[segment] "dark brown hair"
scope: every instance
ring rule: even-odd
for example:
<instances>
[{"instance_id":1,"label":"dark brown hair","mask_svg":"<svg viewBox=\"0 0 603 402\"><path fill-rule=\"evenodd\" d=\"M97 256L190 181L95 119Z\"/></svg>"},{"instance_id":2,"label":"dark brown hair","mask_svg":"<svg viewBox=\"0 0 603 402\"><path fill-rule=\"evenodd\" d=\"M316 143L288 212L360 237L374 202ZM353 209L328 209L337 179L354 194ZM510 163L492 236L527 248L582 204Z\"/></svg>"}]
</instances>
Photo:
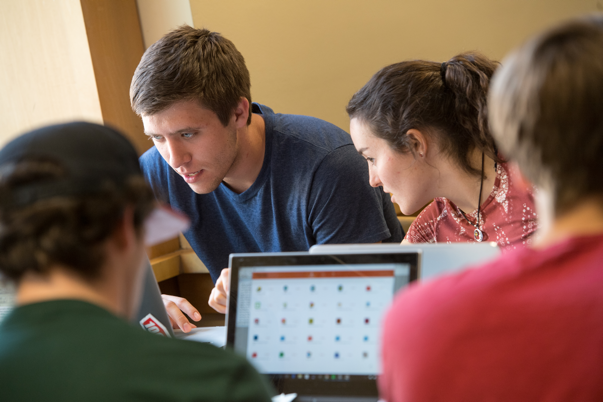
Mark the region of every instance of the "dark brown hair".
<instances>
[{"instance_id":1,"label":"dark brown hair","mask_svg":"<svg viewBox=\"0 0 603 402\"><path fill-rule=\"evenodd\" d=\"M144 54L134 74L130 89L130 97L133 110L139 115L152 115L164 110L177 101L196 100L204 107L214 112L224 126L228 125L229 120L241 97L246 97L250 105L248 125L251 121L251 104L250 77L243 57L232 42L215 32L211 32L205 29L197 29L184 25L170 32L148 48Z\"/></svg>"},{"instance_id":2,"label":"dark brown hair","mask_svg":"<svg viewBox=\"0 0 603 402\"><path fill-rule=\"evenodd\" d=\"M570 21L531 39L508 57L494 79L490 99L490 109L493 131L503 151L517 161L523 173L536 184L553 192L555 214L563 213L585 197L603 194L603 16L599 15Z\"/></svg>"},{"instance_id":3,"label":"dark brown hair","mask_svg":"<svg viewBox=\"0 0 603 402\"><path fill-rule=\"evenodd\" d=\"M155 206L154 196L144 177L131 177L121 189L109 182L98 184L100 190L93 195L79 196L64 196L41 200L22 207L0 205L0 272L10 279L17 281L28 271L45 273L51 264L60 264L88 280L92 280L96 278L105 259L103 248L104 241L109 238L122 216L126 206L132 206L134 210L134 227L141 236L143 223ZM0 192L9 193L30 184L48 182L65 176L65 169L55 161L40 159L30 159L7 165L0 171Z\"/></svg>"},{"instance_id":4,"label":"dark brown hair","mask_svg":"<svg viewBox=\"0 0 603 402\"><path fill-rule=\"evenodd\" d=\"M464 53L454 57L444 64L420 60L400 62L386 67L377 72L351 99L346 110L351 118L357 118L367 124L375 136L383 139L395 150L402 153L413 152L407 133L411 129L416 129L435 137L440 149L468 173L479 175L481 171L471 166L469 158L470 152L477 148L496 161L500 161L493 139L489 131L486 102L489 82L498 64L478 53Z\"/></svg>"}]
</instances>

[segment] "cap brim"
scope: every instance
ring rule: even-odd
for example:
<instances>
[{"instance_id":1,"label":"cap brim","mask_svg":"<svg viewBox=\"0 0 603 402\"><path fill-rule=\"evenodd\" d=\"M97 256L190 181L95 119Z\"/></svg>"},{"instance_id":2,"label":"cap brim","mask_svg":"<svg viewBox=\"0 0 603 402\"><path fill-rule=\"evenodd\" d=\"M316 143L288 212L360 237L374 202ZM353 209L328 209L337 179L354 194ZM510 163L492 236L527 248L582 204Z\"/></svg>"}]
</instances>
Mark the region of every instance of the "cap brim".
<instances>
[{"instance_id":1,"label":"cap brim","mask_svg":"<svg viewBox=\"0 0 603 402\"><path fill-rule=\"evenodd\" d=\"M176 237L180 233L188 229L190 225L190 220L184 215L172 209L166 205L161 205L152 212L145 222L145 246L152 246Z\"/></svg>"}]
</instances>

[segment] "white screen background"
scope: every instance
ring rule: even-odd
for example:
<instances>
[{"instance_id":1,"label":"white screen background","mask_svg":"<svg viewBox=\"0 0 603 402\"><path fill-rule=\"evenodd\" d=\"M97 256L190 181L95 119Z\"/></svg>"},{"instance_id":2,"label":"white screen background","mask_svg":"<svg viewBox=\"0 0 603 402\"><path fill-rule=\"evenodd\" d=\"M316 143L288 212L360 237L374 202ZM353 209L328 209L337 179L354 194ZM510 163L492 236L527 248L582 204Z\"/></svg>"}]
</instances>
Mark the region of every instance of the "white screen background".
<instances>
[{"instance_id":1,"label":"white screen background","mask_svg":"<svg viewBox=\"0 0 603 402\"><path fill-rule=\"evenodd\" d=\"M238 310L237 324L248 328L246 356L262 373L299 373L318 374L325 373L361 375L377 374L379 369L378 357L381 320L394 295L394 276L409 275L409 267L405 264L354 264L354 271L391 270L393 276L334 277L254 279L245 283L243 294L239 294L239 300L245 299L249 300L242 312ZM253 268L253 272L271 272L275 273L340 271L349 272L351 268L338 265L326 265L318 267L265 267Z\"/></svg>"}]
</instances>

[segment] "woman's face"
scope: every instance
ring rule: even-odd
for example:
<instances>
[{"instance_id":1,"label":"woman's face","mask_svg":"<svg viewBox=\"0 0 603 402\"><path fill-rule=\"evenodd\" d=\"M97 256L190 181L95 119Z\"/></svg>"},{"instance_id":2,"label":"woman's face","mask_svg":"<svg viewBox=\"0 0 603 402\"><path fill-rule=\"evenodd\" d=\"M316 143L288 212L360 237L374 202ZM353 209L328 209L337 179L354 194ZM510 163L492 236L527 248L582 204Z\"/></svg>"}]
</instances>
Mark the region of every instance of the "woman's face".
<instances>
[{"instance_id":1,"label":"woman's face","mask_svg":"<svg viewBox=\"0 0 603 402\"><path fill-rule=\"evenodd\" d=\"M350 131L353 142L357 151L367 160L369 168L369 181L371 186L376 187L382 186L384 191L392 194L392 201L398 204L403 214L411 214L417 211L433 198L430 194L430 188L434 178L430 177L432 173L422 160L416 159L411 152L405 153L395 152L386 141L373 135L369 127L361 120L354 118L350 122Z\"/></svg>"}]
</instances>

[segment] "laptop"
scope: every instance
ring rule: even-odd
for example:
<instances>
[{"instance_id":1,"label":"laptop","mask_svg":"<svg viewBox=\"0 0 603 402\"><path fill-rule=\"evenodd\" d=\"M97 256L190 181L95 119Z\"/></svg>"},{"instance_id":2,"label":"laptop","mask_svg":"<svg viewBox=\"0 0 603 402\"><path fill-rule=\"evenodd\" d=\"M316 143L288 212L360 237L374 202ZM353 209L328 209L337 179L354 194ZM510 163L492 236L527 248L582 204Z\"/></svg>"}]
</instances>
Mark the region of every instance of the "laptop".
<instances>
[{"instance_id":1,"label":"laptop","mask_svg":"<svg viewBox=\"0 0 603 402\"><path fill-rule=\"evenodd\" d=\"M421 250L421 263L420 280L425 282L441 275L461 270L471 265L475 265L497 257L500 253L499 247L493 242L486 243L448 243L426 244L352 244L330 245L315 245L310 248L309 253L314 254L386 253L404 250Z\"/></svg>"},{"instance_id":2,"label":"laptop","mask_svg":"<svg viewBox=\"0 0 603 402\"><path fill-rule=\"evenodd\" d=\"M162 299L160 290L150 263L146 258L144 270L145 270L143 288L140 305L137 313L134 318L134 322L138 324L142 329L155 334L166 337L174 337L174 333L172 329L170 321Z\"/></svg>"},{"instance_id":3,"label":"laptop","mask_svg":"<svg viewBox=\"0 0 603 402\"><path fill-rule=\"evenodd\" d=\"M279 393L298 394L296 401L359 401L378 401L376 378L379 373L380 331L381 321L396 292L419 277L420 251L399 248L395 252L375 254L342 253L323 255L314 255L307 253L263 253L230 255L230 284L229 307L227 317L227 346L245 357L262 373L271 379Z\"/></svg>"}]
</instances>

